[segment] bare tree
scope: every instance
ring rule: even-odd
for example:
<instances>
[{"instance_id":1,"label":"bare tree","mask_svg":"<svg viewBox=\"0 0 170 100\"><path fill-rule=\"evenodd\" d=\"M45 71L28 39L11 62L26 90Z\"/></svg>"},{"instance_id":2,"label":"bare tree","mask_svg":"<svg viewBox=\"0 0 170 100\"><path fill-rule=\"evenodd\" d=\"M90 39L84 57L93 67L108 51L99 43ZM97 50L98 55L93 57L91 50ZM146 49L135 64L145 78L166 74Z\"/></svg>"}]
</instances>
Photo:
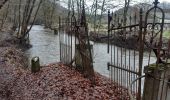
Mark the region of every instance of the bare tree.
<instances>
[{"instance_id":1,"label":"bare tree","mask_svg":"<svg viewBox=\"0 0 170 100\"><path fill-rule=\"evenodd\" d=\"M127 13L129 8L130 0L124 0L124 5L123 18L123 26L126 26L127 20Z\"/></svg>"},{"instance_id":2,"label":"bare tree","mask_svg":"<svg viewBox=\"0 0 170 100\"><path fill-rule=\"evenodd\" d=\"M18 21L19 23L17 35L17 37L20 31L21 22L20 18L21 20L21 0L19 0L19 11L18 9L19 13L19 15L18 19L19 17Z\"/></svg>"},{"instance_id":3,"label":"bare tree","mask_svg":"<svg viewBox=\"0 0 170 100\"><path fill-rule=\"evenodd\" d=\"M99 30L101 26L101 22L103 14L104 7L105 5L105 1L107 0L103 0L101 10L101 14L99 19L98 28L98 33L99 31Z\"/></svg>"},{"instance_id":4,"label":"bare tree","mask_svg":"<svg viewBox=\"0 0 170 100\"><path fill-rule=\"evenodd\" d=\"M8 0L4 0L0 2L2 2L0 5L0 10L3 6Z\"/></svg>"},{"instance_id":5,"label":"bare tree","mask_svg":"<svg viewBox=\"0 0 170 100\"><path fill-rule=\"evenodd\" d=\"M97 17L96 19L97 15L98 4L98 0L95 0L95 5L94 18L94 31L96 34L96 25Z\"/></svg>"},{"instance_id":6,"label":"bare tree","mask_svg":"<svg viewBox=\"0 0 170 100\"><path fill-rule=\"evenodd\" d=\"M45 28L52 28L53 21L56 8L56 1L59 1L57 0L50 1L48 0L44 0L43 2L43 6L42 6L44 17L44 23L45 21L44 25L45 23Z\"/></svg>"},{"instance_id":7,"label":"bare tree","mask_svg":"<svg viewBox=\"0 0 170 100\"><path fill-rule=\"evenodd\" d=\"M31 29L33 25L39 9L41 4L43 0L40 0L34 16L33 19L33 21L30 27L31 28L28 28L31 18L33 14L34 7L36 2L36 0L26 0L24 7L23 6L24 10L22 14L21 13L22 17L22 21L21 19L19 19L20 21L19 20L20 25L18 29L21 29L17 32L19 32L17 37L21 40L21 43L25 43L28 42L29 38L29 32ZM22 1L20 0L19 6L23 3L20 2ZM18 7L20 8L19 11L20 9L21 11L21 7Z\"/></svg>"},{"instance_id":8,"label":"bare tree","mask_svg":"<svg viewBox=\"0 0 170 100\"><path fill-rule=\"evenodd\" d=\"M9 3L11 2L8 2L7 6L3 12L3 13L1 21L0 29L2 29L7 18L9 11Z\"/></svg>"}]
</instances>

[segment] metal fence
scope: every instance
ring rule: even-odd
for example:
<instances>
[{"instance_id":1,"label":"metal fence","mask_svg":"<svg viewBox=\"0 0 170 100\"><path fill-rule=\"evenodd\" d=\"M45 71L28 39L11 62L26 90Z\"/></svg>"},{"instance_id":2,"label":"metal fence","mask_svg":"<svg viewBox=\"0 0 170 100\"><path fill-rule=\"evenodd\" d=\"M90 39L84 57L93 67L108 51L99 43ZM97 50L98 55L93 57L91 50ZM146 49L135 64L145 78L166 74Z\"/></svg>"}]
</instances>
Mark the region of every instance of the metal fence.
<instances>
[{"instance_id":1,"label":"metal fence","mask_svg":"<svg viewBox=\"0 0 170 100\"><path fill-rule=\"evenodd\" d=\"M74 9L68 13L68 17L65 19L64 20L60 18L59 21L59 27L60 37L59 35L60 41L60 61L65 64L70 65L72 66L74 61L74 67L78 70L83 73L84 76L88 78L94 83L94 77L93 62L92 53L90 43L88 33L88 28L86 20L86 16L85 11L84 2L82 2L82 10L79 17L76 18L74 13Z\"/></svg>"},{"instance_id":2,"label":"metal fence","mask_svg":"<svg viewBox=\"0 0 170 100\"><path fill-rule=\"evenodd\" d=\"M75 39L73 35L75 34L71 33L72 31L73 33L73 30L71 26L73 23L69 18L59 18L59 34L60 50L60 61L65 64L68 65L70 65L74 58L73 55L75 53L74 49L75 51Z\"/></svg>"},{"instance_id":3,"label":"metal fence","mask_svg":"<svg viewBox=\"0 0 170 100\"><path fill-rule=\"evenodd\" d=\"M137 12L129 16L128 18L124 16L123 17L115 13L115 14L108 12L108 52L110 55L110 62L108 62L108 67L111 73L110 76L112 81L118 83L118 87L114 91L120 90L123 87L127 88L130 87L130 95L138 100L141 100L143 92L144 84L142 84L142 78L144 74L142 72L144 68L143 59L145 49L148 53L147 54L148 58L146 62L147 62L146 66L150 66L151 62L151 57L153 53L157 59L156 63L156 67L161 63L163 63L163 58L166 58L167 54L167 49L162 48L167 46L164 44L163 46L162 35L164 27L164 19L165 15L162 9L158 6L158 2L159 1L155 0L154 6L144 13L141 9ZM90 76L94 76L93 71L88 69L94 66L91 66L93 61L90 55L90 44L86 45L89 41L87 29L86 24L80 24L85 22L85 14L82 18L80 22L76 21L76 19L73 12L73 16L66 18L60 18L59 21L60 56L60 61L65 64L72 65L73 61L78 65L83 66L82 69L86 67L86 71ZM162 89L159 91L162 95L158 96L158 97L163 99L162 93L166 91ZM157 11L161 12L161 17L157 18ZM163 80L161 87L166 87L167 87L167 83L165 86ZM123 93L127 93L123 89L119 95L123 95ZM129 99L122 96L122 100ZM159 81L162 79L160 76ZM154 93L152 97L155 95ZM160 53L163 52L164 54ZM154 87L154 81L153 84Z\"/></svg>"},{"instance_id":4,"label":"metal fence","mask_svg":"<svg viewBox=\"0 0 170 100\"><path fill-rule=\"evenodd\" d=\"M142 70L142 64L141 66L142 61L138 58L143 59L140 57L143 57L143 46L142 42L143 42L141 34L143 33L138 33L139 28L141 30L142 30L142 26L140 26L141 24L128 25L128 26L121 27L122 20L119 20L119 16L116 15L112 16L109 13L109 21L108 42L109 46L108 51L109 52L111 56L111 60L108 64L111 68L110 67L111 73L111 80L118 83L119 86L123 86L127 88L132 81L136 78L140 76L141 76ZM141 94L141 84L141 80L138 80L133 86L133 93L139 93L134 95L138 95ZM138 52L138 47L139 45L141 49ZM142 12L140 12L140 17L142 17ZM138 63L140 63L139 67L136 67ZM115 45L109 45L111 44L115 44ZM140 42L136 42L139 41L140 39ZM142 23L142 21L139 22ZM139 62L136 61L138 60ZM118 47L116 46L120 46ZM116 24L118 25L115 25Z\"/></svg>"},{"instance_id":5,"label":"metal fence","mask_svg":"<svg viewBox=\"0 0 170 100\"><path fill-rule=\"evenodd\" d=\"M162 63L161 62L160 53L162 49L162 37L164 22L164 15L165 17L163 10L157 6L159 1L155 0L154 4L155 5L151 8L145 13L141 9L136 13L128 18L124 16L122 18L117 14L110 14L110 10L108 13L108 52L110 55L110 61L108 64L108 68L110 68L111 74L110 76L112 81L117 82L119 86L123 86L127 88L130 86L131 90L131 94L138 100L141 100L142 96L143 88L142 80L141 80L143 68L143 60L144 50L145 50L149 51L148 56L148 64L146 65L150 65L151 52L152 54L154 51L157 60L156 64ZM158 9L160 11L162 15L158 22L157 13ZM131 86L129 85L136 79L138 79ZM128 23L124 20L130 19ZM152 20L148 20L151 19L152 17Z\"/></svg>"}]
</instances>

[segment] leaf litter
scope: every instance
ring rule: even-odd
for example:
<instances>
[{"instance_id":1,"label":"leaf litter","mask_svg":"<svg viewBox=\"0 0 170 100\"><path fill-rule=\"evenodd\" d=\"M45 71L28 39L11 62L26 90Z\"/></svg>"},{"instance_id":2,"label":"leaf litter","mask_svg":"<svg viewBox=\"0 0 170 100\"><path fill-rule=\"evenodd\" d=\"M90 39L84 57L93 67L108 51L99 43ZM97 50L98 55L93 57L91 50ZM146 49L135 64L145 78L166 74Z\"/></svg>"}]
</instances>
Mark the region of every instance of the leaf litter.
<instances>
[{"instance_id":1,"label":"leaf litter","mask_svg":"<svg viewBox=\"0 0 170 100\"><path fill-rule=\"evenodd\" d=\"M82 76L79 72L74 69L64 65L60 63L56 63L43 66L39 72L35 73L31 73L30 69L24 67L26 66L28 61L25 58L24 53L19 49L14 46L10 46L10 43L8 46L4 46L4 43L0 48L0 100L129 100L129 97L126 88L119 86L115 83L111 82L110 81L109 79L97 73L95 73L95 80L96 84L92 85L90 81Z\"/></svg>"}]
</instances>

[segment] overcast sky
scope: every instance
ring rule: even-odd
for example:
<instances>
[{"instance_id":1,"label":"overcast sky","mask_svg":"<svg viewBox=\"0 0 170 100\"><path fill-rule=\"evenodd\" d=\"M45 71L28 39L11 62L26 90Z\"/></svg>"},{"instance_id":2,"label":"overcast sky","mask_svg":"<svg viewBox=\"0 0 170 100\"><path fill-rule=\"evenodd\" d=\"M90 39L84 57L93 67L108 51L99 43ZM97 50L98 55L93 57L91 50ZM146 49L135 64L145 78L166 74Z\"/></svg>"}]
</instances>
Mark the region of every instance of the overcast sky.
<instances>
[{"instance_id":1,"label":"overcast sky","mask_svg":"<svg viewBox=\"0 0 170 100\"><path fill-rule=\"evenodd\" d=\"M111 9L114 11L124 6L124 0L106 0L106 2L110 2L106 4L120 5L114 9ZM130 5L142 3L147 3L151 4L156 0L131 0L131 1ZM94 0L85 0L87 5L87 6L91 6L92 5ZM61 5L65 7L67 7L66 1L67 2L69 0L60 0L62 1L66 2L65 3L64 3L60 2ZM157 0L162 3L163 2L169 2L170 4L170 0ZM99 4L102 5L102 2ZM99 9L98 12L100 13ZM101 1L103 0L98 0Z\"/></svg>"},{"instance_id":2,"label":"overcast sky","mask_svg":"<svg viewBox=\"0 0 170 100\"><path fill-rule=\"evenodd\" d=\"M156 0L131 0L131 2L140 2L138 3L145 2L154 2ZM115 3L123 3L120 1L125 1L123 0L109 0L112 1ZM86 3L90 5L91 3L92 5L93 0L86 0ZM160 2L169 2L170 4L170 0L157 0Z\"/></svg>"},{"instance_id":3,"label":"overcast sky","mask_svg":"<svg viewBox=\"0 0 170 100\"><path fill-rule=\"evenodd\" d=\"M170 0L160 0L160 2L166 1L164 2L170 2Z\"/></svg>"},{"instance_id":4,"label":"overcast sky","mask_svg":"<svg viewBox=\"0 0 170 100\"><path fill-rule=\"evenodd\" d=\"M114 9L111 9L114 11L124 6L124 0L105 0L110 2L108 4L120 5ZM131 0L131 1L130 5L142 3L146 3L151 4L156 0ZM92 5L94 0L85 0L87 5L90 6ZM160 3L165 2L169 2L170 4L170 0L158 0ZM100 6L102 4L101 2ZM97 11L100 12L100 10ZM101 1L103 0L99 0Z\"/></svg>"},{"instance_id":5,"label":"overcast sky","mask_svg":"<svg viewBox=\"0 0 170 100\"><path fill-rule=\"evenodd\" d=\"M141 3L144 2L154 2L154 0L131 0L131 2ZM125 0L105 0L108 1L113 1L115 3L122 3L123 4L125 2L121 2ZM86 2L86 4L91 5L92 5L92 4L94 0L85 0ZM160 2L169 2L170 4L170 0L157 0ZM69 0L61 0L61 5L63 1L65 2L65 3ZM101 1L102 0L100 0L100 1ZM64 5L65 5L66 4L64 4Z\"/></svg>"}]
</instances>

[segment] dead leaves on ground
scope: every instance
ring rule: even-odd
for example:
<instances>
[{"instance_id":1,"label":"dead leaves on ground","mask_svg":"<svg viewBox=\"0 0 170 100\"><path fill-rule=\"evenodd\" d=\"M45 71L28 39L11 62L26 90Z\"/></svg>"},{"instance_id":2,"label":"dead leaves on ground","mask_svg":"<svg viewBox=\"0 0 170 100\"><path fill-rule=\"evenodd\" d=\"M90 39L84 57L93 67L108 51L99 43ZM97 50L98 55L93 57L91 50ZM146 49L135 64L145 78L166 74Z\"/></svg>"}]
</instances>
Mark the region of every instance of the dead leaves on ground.
<instances>
[{"instance_id":1,"label":"dead leaves on ground","mask_svg":"<svg viewBox=\"0 0 170 100\"><path fill-rule=\"evenodd\" d=\"M80 73L75 70L61 64L50 64L46 66L43 66L40 72L32 74L30 70L27 70L23 69L24 64L22 51L11 48L1 48L0 52L5 62L3 66L1 63L0 69L1 67L0 76L0 99L2 98L16 100L128 100L129 98L127 94L127 90L126 89L122 87L118 87L116 84L112 84L109 79L97 73L95 75L95 80L96 84L92 85L90 81L82 76Z\"/></svg>"},{"instance_id":2,"label":"dead leaves on ground","mask_svg":"<svg viewBox=\"0 0 170 100\"><path fill-rule=\"evenodd\" d=\"M90 81L82 76L82 75L75 70L61 64L60 65L56 64L52 64L48 66L44 66L40 71L40 72L33 74L28 70L26 70L26 71L22 69L16 71L21 71L19 72L11 74L17 78L13 84L7 87L10 88L11 93L9 97L9 98L29 100L31 99L38 100L89 100L127 100L128 98L126 89L117 86L110 83L110 82L107 78L100 75L96 73L96 85L92 85ZM124 93L121 91L125 91ZM123 96L119 95L123 94Z\"/></svg>"}]
</instances>

